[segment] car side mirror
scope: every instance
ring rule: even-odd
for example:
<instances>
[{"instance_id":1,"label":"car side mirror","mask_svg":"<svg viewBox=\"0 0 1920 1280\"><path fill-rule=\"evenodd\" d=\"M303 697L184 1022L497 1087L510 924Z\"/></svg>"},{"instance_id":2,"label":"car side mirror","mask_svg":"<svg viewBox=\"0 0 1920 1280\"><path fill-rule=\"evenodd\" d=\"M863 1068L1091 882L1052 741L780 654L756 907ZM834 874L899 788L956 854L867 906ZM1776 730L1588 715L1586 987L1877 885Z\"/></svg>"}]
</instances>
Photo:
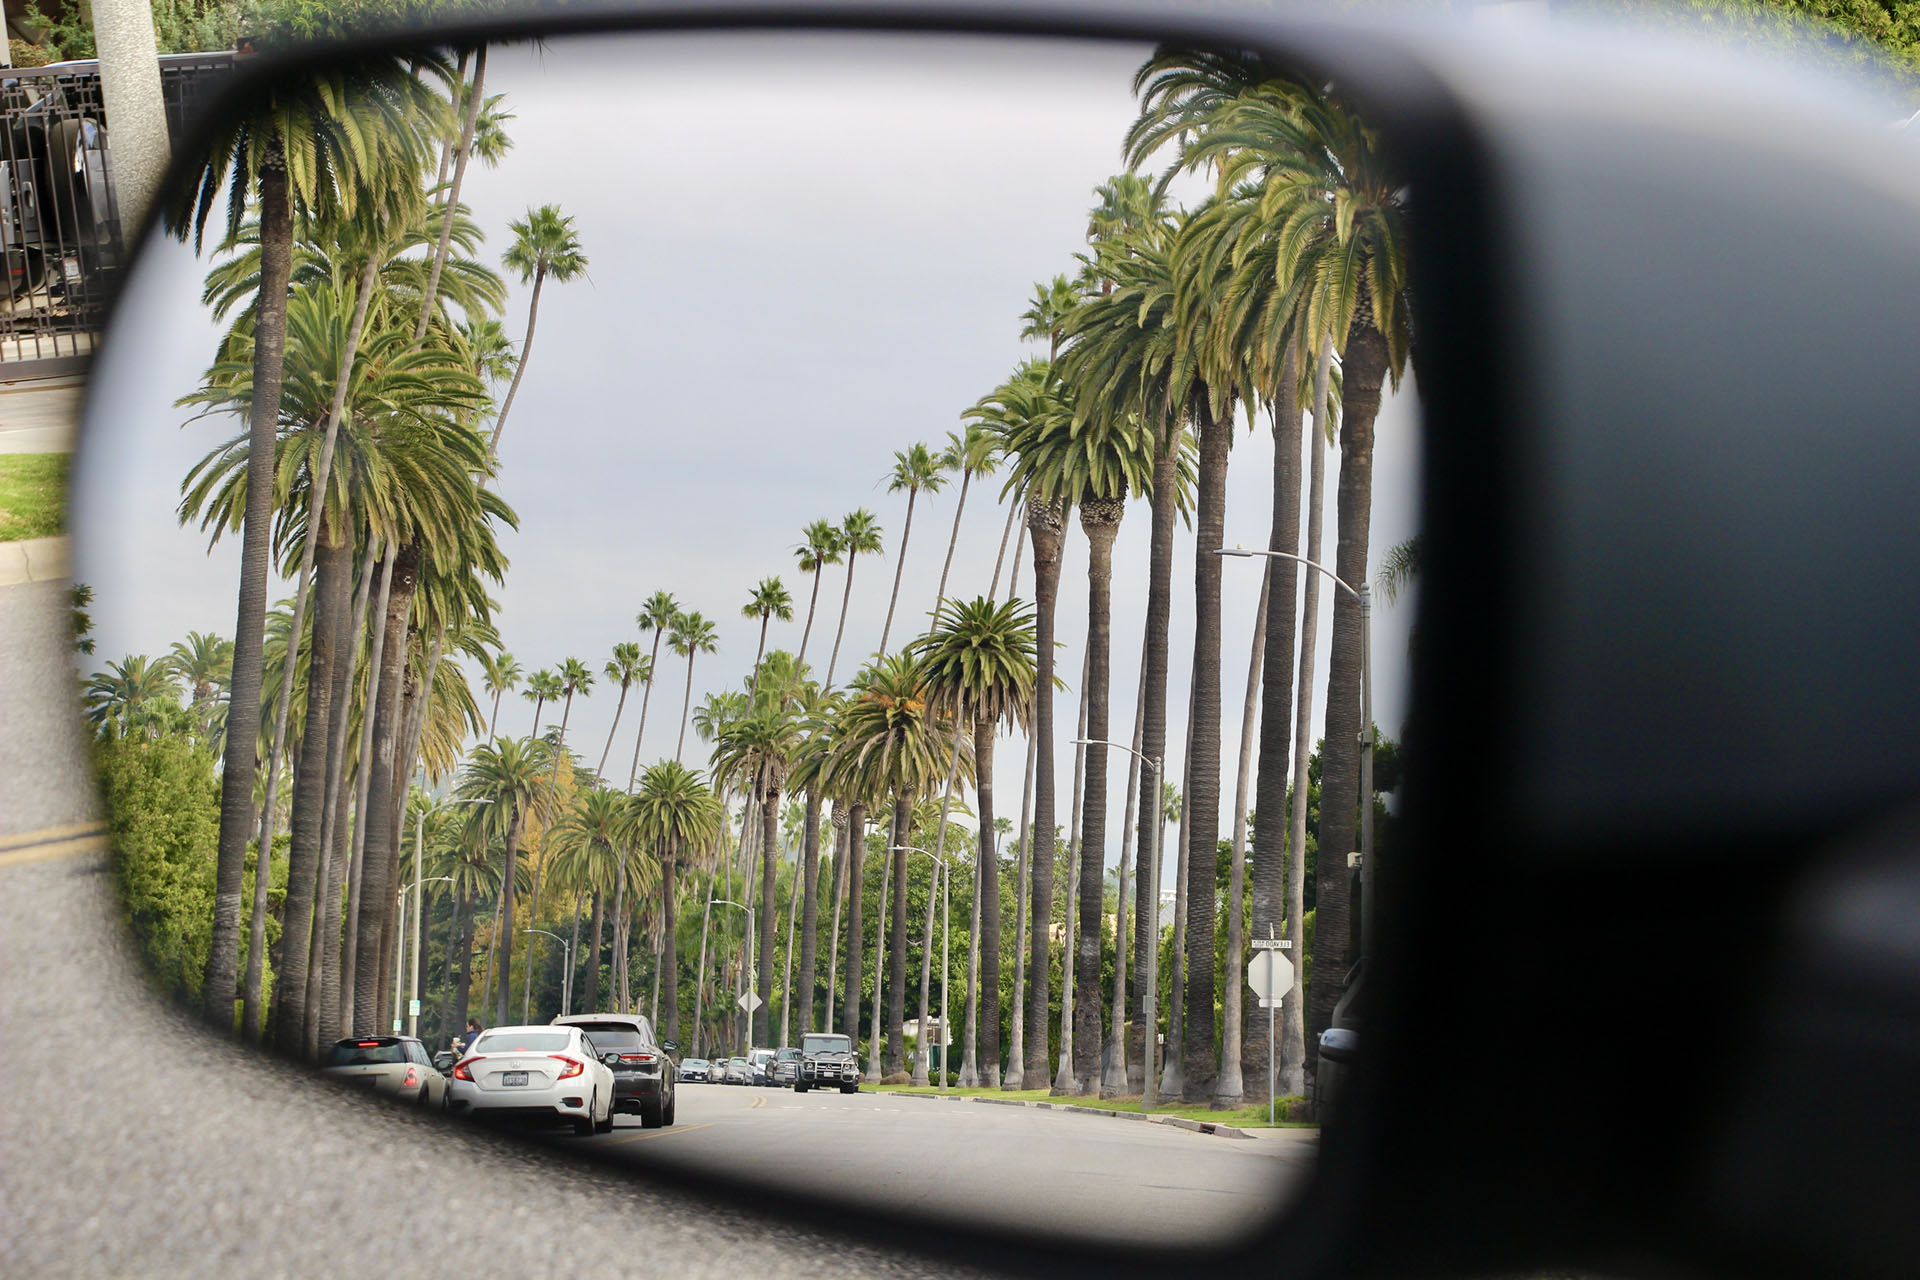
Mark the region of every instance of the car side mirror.
<instances>
[{"instance_id":1,"label":"car side mirror","mask_svg":"<svg viewBox=\"0 0 1920 1280\"><path fill-rule=\"evenodd\" d=\"M609 1051L601 1055L601 1061L605 1064L610 1066L617 1065L621 1059L621 1055L617 1052Z\"/></svg>"},{"instance_id":2,"label":"car side mirror","mask_svg":"<svg viewBox=\"0 0 1920 1280\"><path fill-rule=\"evenodd\" d=\"M679 1047L676 1041L670 1040L666 1040L660 1043L664 1051L670 1054L677 1054L679 1051Z\"/></svg>"},{"instance_id":3,"label":"car side mirror","mask_svg":"<svg viewBox=\"0 0 1920 1280\"><path fill-rule=\"evenodd\" d=\"M1322 1058L1336 1063L1349 1064L1358 1061L1358 1035L1354 1030L1346 1028L1330 1028L1320 1034L1319 1053Z\"/></svg>"}]
</instances>

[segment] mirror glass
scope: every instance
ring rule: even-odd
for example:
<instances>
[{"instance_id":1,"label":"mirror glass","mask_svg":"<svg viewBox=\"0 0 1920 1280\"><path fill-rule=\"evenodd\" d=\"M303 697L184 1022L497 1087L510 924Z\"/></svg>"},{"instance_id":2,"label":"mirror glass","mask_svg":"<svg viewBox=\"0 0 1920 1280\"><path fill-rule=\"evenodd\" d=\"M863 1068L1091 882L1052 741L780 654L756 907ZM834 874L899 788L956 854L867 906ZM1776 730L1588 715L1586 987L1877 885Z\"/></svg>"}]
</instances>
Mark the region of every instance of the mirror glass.
<instances>
[{"instance_id":1,"label":"mirror glass","mask_svg":"<svg viewBox=\"0 0 1920 1280\"><path fill-rule=\"evenodd\" d=\"M161 986L238 1035L317 1063L344 1037L402 1046L376 1090L415 1100L414 1055L451 1050L450 1115L537 1110L561 1140L630 1162L787 1186L794 1168L832 1169L810 1192L870 1206L1114 1243L1220 1243L1257 1226L1308 1177L1340 1064L1307 1052L1327 1026L1358 1027L1364 881L1392 859L1419 546L1407 194L1377 137L1338 92L1243 56L1125 44L789 33L576 38L386 58L280 80L314 163L281 180L271 112L224 118L135 265L100 358L77 470L76 577L93 592L82 684L131 927Z\"/></svg>"}]
</instances>

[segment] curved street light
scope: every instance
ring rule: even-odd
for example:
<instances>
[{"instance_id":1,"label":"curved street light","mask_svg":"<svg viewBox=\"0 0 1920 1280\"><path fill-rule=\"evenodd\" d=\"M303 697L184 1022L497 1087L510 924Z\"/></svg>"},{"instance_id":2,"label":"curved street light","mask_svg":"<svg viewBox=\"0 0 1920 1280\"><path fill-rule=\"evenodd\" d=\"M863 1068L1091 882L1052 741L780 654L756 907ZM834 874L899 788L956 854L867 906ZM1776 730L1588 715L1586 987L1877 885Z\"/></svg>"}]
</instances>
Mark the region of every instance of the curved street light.
<instances>
[{"instance_id":1,"label":"curved street light","mask_svg":"<svg viewBox=\"0 0 1920 1280\"><path fill-rule=\"evenodd\" d=\"M948 1087L948 1063L950 1042L948 986L950 912L950 874L946 858L927 849L915 845L888 846L890 852L896 850L921 853L932 859L940 869L940 884L942 909L941 953L940 1070L939 1090L944 1092ZM925 1010L922 1010L921 1034L925 1034Z\"/></svg>"},{"instance_id":2,"label":"curved street light","mask_svg":"<svg viewBox=\"0 0 1920 1280\"><path fill-rule=\"evenodd\" d=\"M572 956L572 945L566 938L547 930L529 927L521 929L522 934L540 933L562 943L566 960L566 967L562 985L562 1017L570 1011L570 1000L573 971ZM523 1003L523 1024L530 1019L530 980L528 981ZM530 974L532 965L532 955L529 949L528 963Z\"/></svg>"}]
</instances>

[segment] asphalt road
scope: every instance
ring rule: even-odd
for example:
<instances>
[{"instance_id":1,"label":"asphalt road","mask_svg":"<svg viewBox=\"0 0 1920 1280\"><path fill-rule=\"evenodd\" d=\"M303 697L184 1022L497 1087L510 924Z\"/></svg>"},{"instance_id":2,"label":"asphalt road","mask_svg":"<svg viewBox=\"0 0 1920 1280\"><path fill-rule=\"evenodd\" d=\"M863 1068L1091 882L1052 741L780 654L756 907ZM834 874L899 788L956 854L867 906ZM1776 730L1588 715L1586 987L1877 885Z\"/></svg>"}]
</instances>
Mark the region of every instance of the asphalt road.
<instances>
[{"instance_id":1,"label":"asphalt road","mask_svg":"<svg viewBox=\"0 0 1920 1280\"><path fill-rule=\"evenodd\" d=\"M885 1093L816 1091L695 1084L680 1089L675 1126L648 1131L635 1116L619 1116L615 1132L576 1144L648 1166L725 1173L761 1183L776 1198L799 1178L865 1205L1011 1229L1065 1234L1110 1244L1215 1242L1256 1225L1310 1170L1315 1148L1313 1130L1283 1129L1237 1139L1114 1117Z\"/></svg>"}]
</instances>

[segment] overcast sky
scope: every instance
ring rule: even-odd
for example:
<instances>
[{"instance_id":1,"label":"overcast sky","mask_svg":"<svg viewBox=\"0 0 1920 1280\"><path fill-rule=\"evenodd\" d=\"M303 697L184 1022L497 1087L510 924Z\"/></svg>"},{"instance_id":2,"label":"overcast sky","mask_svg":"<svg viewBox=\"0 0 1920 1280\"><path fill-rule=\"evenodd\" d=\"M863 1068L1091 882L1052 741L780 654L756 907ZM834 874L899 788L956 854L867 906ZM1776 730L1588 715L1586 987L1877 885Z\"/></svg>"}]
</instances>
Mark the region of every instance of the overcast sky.
<instances>
[{"instance_id":1,"label":"overcast sky","mask_svg":"<svg viewBox=\"0 0 1920 1280\"><path fill-rule=\"evenodd\" d=\"M514 147L497 170L470 169L464 196L490 238L483 255L497 265L510 219L551 201L575 218L590 278L544 290L533 353L502 444L501 491L521 517L502 542L512 564L496 618L507 648L530 671L576 655L598 671L617 642L641 639L633 616L648 594L664 589L717 624L720 650L695 664L692 700L746 678L758 631L740 612L759 579L779 575L800 606L792 624L773 624L769 647L798 648L811 584L794 562L802 526L867 506L885 528L885 554L857 564L839 681L878 643L898 554L906 497L884 492L893 452L960 428L960 413L1036 350L1017 337L1033 283L1074 267L1095 185L1122 168L1119 142L1135 108L1127 86L1143 47L808 35L773 37L608 37L494 51L486 90L506 94ZM238 538L213 549L172 515L186 469L241 426L233 417L188 423L171 402L192 389L210 359L216 330L196 301L205 263L172 246L146 257L100 363L83 451L77 532L82 579L94 585L98 661L164 650L191 629L233 633ZM1113 585L1112 736L1130 739L1147 582L1148 509L1133 502L1118 537ZM1386 400L1377 425L1373 560L1417 530L1417 413L1410 381ZM1225 562L1222 835L1227 833L1259 570L1255 561ZM955 512L956 486L917 504L892 644L917 630L931 610ZM1062 796L1069 780L1086 614L1086 545L1076 528L1066 545L1059 604L1060 674L1073 687L1056 702ZM1264 546L1269 530L1273 444L1267 422L1235 440L1225 543ZM997 480L975 484L967 500L949 594L985 593L1006 519ZM1375 609L1376 720L1396 737L1404 717L1409 600ZM1184 529L1177 538L1169 700L1171 756L1183 741L1192 637L1193 541ZM687 667L662 651L642 762L674 755ZM569 740L591 765L600 759L618 699L604 685L574 705ZM836 567L824 583L808 657L823 671L846 578ZM1018 807L1025 741L1003 738L996 759L999 812ZM640 710L636 688L621 723L608 774L623 782ZM1125 757L1115 755L1108 859L1118 857ZM501 732L527 733L533 708L515 693L501 709ZM515 283L505 318L510 335L524 336L529 291ZM1325 545L1331 559L1337 450L1329 451ZM1330 637L1331 594L1322 592L1321 685ZM1020 568L1021 595L1031 598L1031 560ZM704 754L689 729L687 759Z\"/></svg>"}]
</instances>

